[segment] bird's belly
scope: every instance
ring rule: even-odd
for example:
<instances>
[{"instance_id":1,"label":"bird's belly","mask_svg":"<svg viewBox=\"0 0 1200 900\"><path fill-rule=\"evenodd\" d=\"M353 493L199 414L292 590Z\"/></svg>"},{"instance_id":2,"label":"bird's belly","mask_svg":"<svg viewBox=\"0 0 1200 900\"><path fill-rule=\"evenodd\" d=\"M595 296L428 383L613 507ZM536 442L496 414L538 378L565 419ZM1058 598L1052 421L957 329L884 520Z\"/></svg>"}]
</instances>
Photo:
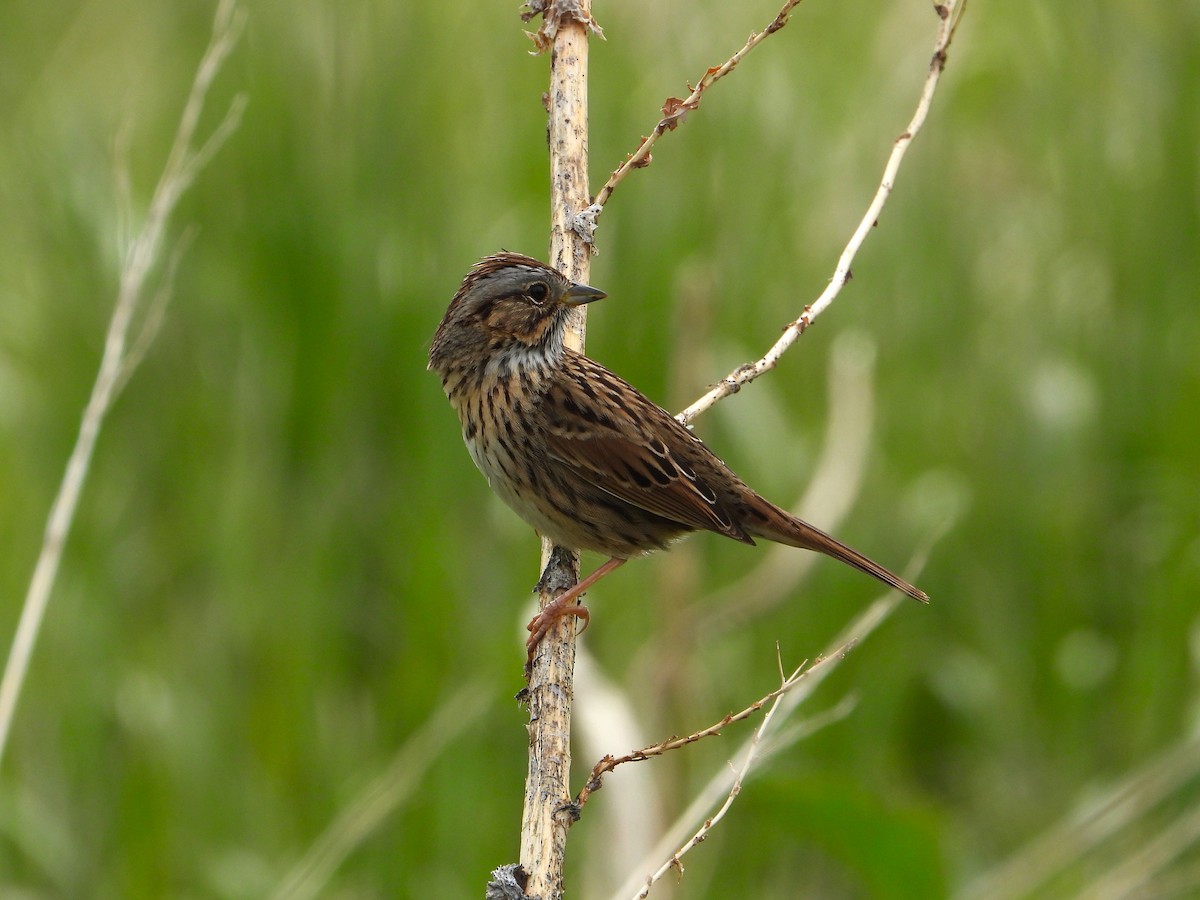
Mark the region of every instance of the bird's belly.
<instances>
[{"instance_id":1,"label":"bird's belly","mask_svg":"<svg viewBox=\"0 0 1200 900\"><path fill-rule=\"evenodd\" d=\"M467 440L467 447L474 462L498 497L525 521L541 534L559 543L567 545L567 538L560 524L560 516L556 515L552 508L548 510L549 503L531 486L522 462L517 461L504 445L497 441Z\"/></svg>"}]
</instances>

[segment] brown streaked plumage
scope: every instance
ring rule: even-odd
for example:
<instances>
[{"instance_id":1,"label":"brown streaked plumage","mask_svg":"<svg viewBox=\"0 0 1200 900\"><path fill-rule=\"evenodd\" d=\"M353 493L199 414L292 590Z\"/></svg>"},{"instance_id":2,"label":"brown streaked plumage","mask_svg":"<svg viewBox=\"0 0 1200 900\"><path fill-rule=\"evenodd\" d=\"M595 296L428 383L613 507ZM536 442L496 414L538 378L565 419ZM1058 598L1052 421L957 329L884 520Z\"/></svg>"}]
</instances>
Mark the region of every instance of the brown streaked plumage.
<instances>
[{"instance_id":1,"label":"brown streaked plumage","mask_svg":"<svg viewBox=\"0 0 1200 900\"><path fill-rule=\"evenodd\" d=\"M553 620L565 614L587 618L586 608L573 605L590 584L628 559L666 546L674 538L705 529L751 545L756 537L827 554L925 603L928 595L866 557L759 496L684 426L627 382L594 361L564 346L563 337L573 307L605 297L600 290L574 283L550 267L520 254L502 253L482 259L465 277L435 334L429 354L429 368L438 373L447 396L458 413L467 449L495 492L538 532L561 546L602 552L612 559L531 621L530 655Z\"/></svg>"}]
</instances>

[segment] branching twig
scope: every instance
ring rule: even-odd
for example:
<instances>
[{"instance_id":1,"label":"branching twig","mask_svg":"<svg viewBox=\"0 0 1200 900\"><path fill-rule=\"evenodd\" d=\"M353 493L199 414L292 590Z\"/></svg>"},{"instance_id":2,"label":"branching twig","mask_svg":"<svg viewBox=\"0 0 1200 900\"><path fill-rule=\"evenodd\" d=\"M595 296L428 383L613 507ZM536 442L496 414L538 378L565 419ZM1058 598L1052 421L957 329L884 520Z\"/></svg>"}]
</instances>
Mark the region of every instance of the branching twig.
<instances>
[{"instance_id":1,"label":"branching twig","mask_svg":"<svg viewBox=\"0 0 1200 900\"><path fill-rule=\"evenodd\" d=\"M688 83L690 93L685 100L669 96L662 108L663 116L648 136L643 138L637 149L612 173L595 198L591 205L577 214L574 224L576 231L590 244L600 214L617 186L632 170L648 166L652 162L651 148L665 132L674 130L684 122L688 113L698 108L706 90L734 69L744 57L764 40L785 26L792 11L802 0L786 0L780 11L767 27L751 35L743 46L721 65L708 68L695 87Z\"/></svg>"},{"instance_id":2,"label":"branching twig","mask_svg":"<svg viewBox=\"0 0 1200 900\"><path fill-rule=\"evenodd\" d=\"M199 170L237 126L245 102L237 98L219 126L199 150L192 149L196 126L210 87L221 66L239 38L245 17L236 7L236 0L221 0L216 13L211 40L197 70L168 158L151 200L145 222L130 244L122 266L117 299L107 332L99 370L81 420L80 429L46 524L41 549L26 596L0 687L0 755L2 759L16 706L103 420L144 349L136 346L132 359L126 348L131 324L140 305L146 280L158 259L172 212ZM145 326L152 331L154 314Z\"/></svg>"},{"instance_id":3,"label":"branching twig","mask_svg":"<svg viewBox=\"0 0 1200 900\"><path fill-rule=\"evenodd\" d=\"M682 857L693 848L704 841L710 831L726 814L739 794L747 774L758 757L763 737L767 732L779 707L777 694L776 701L766 713L760 726L756 729L750 741L742 763L738 769L732 786L725 800L720 807L712 816L708 817L688 841L675 852L661 867L648 877L645 886L634 896L641 899L647 896L653 884L673 869L683 874Z\"/></svg>"},{"instance_id":4,"label":"branching twig","mask_svg":"<svg viewBox=\"0 0 1200 900\"><path fill-rule=\"evenodd\" d=\"M755 731L747 745L742 765L737 769L733 784L720 808L712 816L708 817L687 842L680 847L659 869L647 877L645 884L634 896L637 900L647 897L654 883L674 869L682 876L684 869L681 859L689 850L705 841L712 828L725 816L740 793L746 777L752 765L760 758L762 742L779 707L778 701L766 714L763 721ZM855 705L852 697L847 697L835 707L807 721L804 728L795 728L788 736L777 739L777 744L786 744L846 717Z\"/></svg>"},{"instance_id":5,"label":"branching twig","mask_svg":"<svg viewBox=\"0 0 1200 900\"><path fill-rule=\"evenodd\" d=\"M722 398L739 391L742 387L776 366L781 357L838 295L851 277L852 262L876 222L893 189L896 175L909 146L924 124L947 59L947 54L966 6L966 0L952 0L934 7L940 19L929 71L913 116L905 131L895 141L876 194L840 257L829 285L813 303L805 307L799 318L788 325L783 334L763 357L752 363L745 364L734 370L694 403L676 417L686 425Z\"/></svg>"},{"instance_id":6,"label":"branching twig","mask_svg":"<svg viewBox=\"0 0 1200 900\"><path fill-rule=\"evenodd\" d=\"M712 725L683 737L676 736L619 757L605 756L594 766L587 782L575 799L576 809L581 809L592 793L603 787L603 777L624 763L647 760L710 737L720 735L726 727L746 719L794 687L807 672L805 661L788 676L782 679L780 686L737 713L731 713ZM816 660L814 667L819 665L823 660Z\"/></svg>"},{"instance_id":7,"label":"branching twig","mask_svg":"<svg viewBox=\"0 0 1200 900\"><path fill-rule=\"evenodd\" d=\"M744 759L736 772L724 770L716 774L647 856L647 865L658 865L650 876L638 876L637 871L646 871L646 866L639 866L627 882L613 894L613 898L625 898L641 884L635 897L644 898L653 884L673 869L680 869L679 859L694 846L702 841L711 829L723 816L739 793L746 774L756 759L761 758L760 745L772 728L782 726L796 709L808 698L854 646L871 634L900 605L901 595L889 593L862 612L829 644L830 650L797 676L787 680L794 682L785 689L775 691L773 705L755 733L738 752ZM692 824L713 807L724 794L725 799L717 813L704 818L698 829ZM838 717L849 710L844 706L838 705ZM669 855L665 862L656 864L665 854ZM691 837L683 840L690 830Z\"/></svg>"},{"instance_id":8,"label":"branching twig","mask_svg":"<svg viewBox=\"0 0 1200 900\"><path fill-rule=\"evenodd\" d=\"M119 395L139 366L160 330L172 294L179 265L195 237L197 230L196 226L187 226L175 243L159 285L148 305L140 328L124 356L113 389L114 396Z\"/></svg>"},{"instance_id":9,"label":"branching twig","mask_svg":"<svg viewBox=\"0 0 1200 900\"><path fill-rule=\"evenodd\" d=\"M816 689L853 647L873 633L903 601L903 595L890 591L861 613L828 645L829 649L786 691L780 692L769 714L760 725L759 731L768 727L768 722L777 719L777 727L787 722L789 717ZM722 772L714 777L647 856L647 860L658 860L680 841L688 826L711 808L724 791L730 792L721 810L721 816L741 787L738 777L731 784L728 773ZM645 887L635 896L644 898L650 886L675 866L678 857L702 840L720 816L714 816L706 820L699 830L644 882L631 877L613 897L626 897L634 884L643 883ZM909 575L916 577L935 541L953 524L947 521L944 529L933 536L910 567ZM740 753L755 753L753 744L762 739L757 732Z\"/></svg>"},{"instance_id":10,"label":"branching twig","mask_svg":"<svg viewBox=\"0 0 1200 900\"><path fill-rule=\"evenodd\" d=\"M683 872L682 857L705 840L710 832L724 817L739 795L749 771L760 757L764 739L771 731L777 715L781 724L798 705L799 699L790 704L782 704L784 697L796 687L804 676L820 670L831 659L834 665L844 657L854 645L853 639L844 643L834 655L818 660L806 670L798 669L774 693L746 710L747 714L760 708L766 701L772 704L742 751L742 762L737 768L725 798L716 812L706 818L686 842L681 845L660 867L647 877L642 887L634 896L636 900L647 897L654 883L671 871ZM825 721L835 720L848 712L848 707L843 706L844 712L836 712Z\"/></svg>"}]
</instances>

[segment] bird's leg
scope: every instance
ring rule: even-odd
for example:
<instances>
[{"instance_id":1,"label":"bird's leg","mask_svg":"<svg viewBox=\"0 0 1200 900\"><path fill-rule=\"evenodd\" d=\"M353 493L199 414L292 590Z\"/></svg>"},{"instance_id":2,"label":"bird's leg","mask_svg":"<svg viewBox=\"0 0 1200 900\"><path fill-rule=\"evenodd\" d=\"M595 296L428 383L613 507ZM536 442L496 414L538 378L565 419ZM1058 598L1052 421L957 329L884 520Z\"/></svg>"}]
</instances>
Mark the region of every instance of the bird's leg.
<instances>
[{"instance_id":1,"label":"bird's leg","mask_svg":"<svg viewBox=\"0 0 1200 900\"><path fill-rule=\"evenodd\" d=\"M565 591L544 607L530 622L527 627L531 633L527 642L528 658L527 665L531 664L538 645L556 621L563 616L573 616L583 619L585 629L590 619L590 613L586 606L577 603L582 594L603 577L626 562L625 558L613 557L599 567L572 587Z\"/></svg>"}]
</instances>

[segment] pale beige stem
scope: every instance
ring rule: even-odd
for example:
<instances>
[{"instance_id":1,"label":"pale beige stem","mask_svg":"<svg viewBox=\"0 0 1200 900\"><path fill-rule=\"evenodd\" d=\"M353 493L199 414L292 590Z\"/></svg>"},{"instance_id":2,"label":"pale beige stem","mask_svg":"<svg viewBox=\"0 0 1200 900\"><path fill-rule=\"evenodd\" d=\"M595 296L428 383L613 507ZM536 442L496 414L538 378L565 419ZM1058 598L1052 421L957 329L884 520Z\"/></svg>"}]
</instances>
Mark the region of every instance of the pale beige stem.
<instances>
[{"instance_id":1,"label":"pale beige stem","mask_svg":"<svg viewBox=\"0 0 1200 900\"><path fill-rule=\"evenodd\" d=\"M828 285L816 300L804 308L800 316L786 327L783 334L761 359L740 366L731 372L694 403L675 417L687 425L724 397L737 392L746 384L775 368L782 356L834 300L851 277L851 266L859 250L878 222L880 214L890 196L906 152L925 122L947 60L947 55L968 0L950 0L945 3L938 2L933 9L940 19L933 53L926 78L913 115L906 129L895 139L876 193L842 253Z\"/></svg>"},{"instance_id":2,"label":"pale beige stem","mask_svg":"<svg viewBox=\"0 0 1200 900\"><path fill-rule=\"evenodd\" d=\"M565 805L569 803L570 741L575 652L576 619L568 616L558 619L540 643L531 669L527 696L529 708L529 759L523 817L520 863L528 877L525 895L548 900L561 896L566 837L572 818ZM573 212L589 203L587 168L587 71L590 0L553 0L545 7L543 33L552 35L550 88L548 92L551 220L550 263L574 281L587 282L591 250L571 227ZM553 552L548 542L543 542L543 565L546 570L540 586L539 606L544 609L562 589L578 579L578 554L573 552ZM584 342L584 307L580 307L567 339L568 346L582 351Z\"/></svg>"},{"instance_id":3,"label":"pale beige stem","mask_svg":"<svg viewBox=\"0 0 1200 900\"><path fill-rule=\"evenodd\" d=\"M145 284L159 257L170 219L181 197L199 170L238 125L245 100L237 98L213 134L198 151L193 147L196 128L210 87L223 62L238 41L245 16L236 6L236 0L222 0L217 9L211 42L198 67L163 173L156 187L144 223L127 250L123 263L117 298L107 331L99 369L82 416L79 431L46 524L42 543L0 685L0 754L2 758L30 661L104 418L145 349L136 343L132 357L127 347L128 335L142 300ZM153 335L154 322L151 318L142 334ZM164 287L169 291L170 273Z\"/></svg>"}]
</instances>

